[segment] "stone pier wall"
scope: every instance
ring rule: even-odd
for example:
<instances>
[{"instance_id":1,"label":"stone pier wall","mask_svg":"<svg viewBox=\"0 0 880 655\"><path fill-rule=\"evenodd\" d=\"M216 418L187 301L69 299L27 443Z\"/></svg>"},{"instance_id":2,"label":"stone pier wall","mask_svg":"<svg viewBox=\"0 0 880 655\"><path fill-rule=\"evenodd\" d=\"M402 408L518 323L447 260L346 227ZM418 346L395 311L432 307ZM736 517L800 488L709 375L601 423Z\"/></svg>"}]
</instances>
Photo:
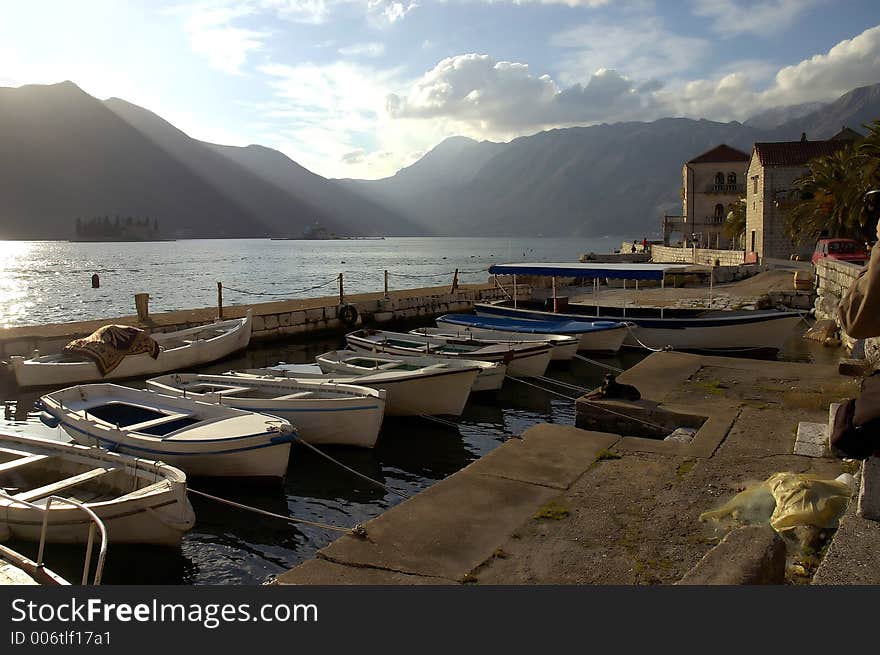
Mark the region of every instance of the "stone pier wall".
<instances>
[{"instance_id":1,"label":"stone pier wall","mask_svg":"<svg viewBox=\"0 0 880 655\"><path fill-rule=\"evenodd\" d=\"M840 327L837 317L838 308L841 300L862 269L859 265L827 259L824 259L816 267L816 297L814 308L816 321L826 319L834 321L838 328L841 341L844 346L856 355L860 355L863 346L864 350L864 357L871 362L872 368L880 368L880 338L872 338L864 340L857 340L848 336Z\"/></svg>"},{"instance_id":2,"label":"stone pier wall","mask_svg":"<svg viewBox=\"0 0 880 655\"><path fill-rule=\"evenodd\" d=\"M447 313L471 311L475 303L507 298L506 292L491 284L461 285L454 293L449 286L395 291L390 292L387 298L381 293L357 294L345 297L345 303L355 306L358 317L355 325L346 324L337 317L340 304L338 296L223 307L223 319L242 318L250 308L254 313L252 341L272 341L303 335L344 333L363 325L379 325L432 317ZM88 335L101 326L112 323L136 326L151 332L169 332L211 323L217 316L219 310L215 307L150 314L148 322L140 322L137 316L109 318L91 321L0 329L0 360L15 355L29 355L36 349L43 353L59 352L70 340ZM517 284L518 300L530 299L533 291L528 285Z\"/></svg>"},{"instance_id":3,"label":"stone pier wall","mask_svg":"<svg viewBox=\"0 0 880 655\"><path fill-rule=\"evenodd\" d=\"M657 263L673 263L730 266L739 266L745 263L745 251L734 250L698 249L652 245L651 250L651 261Z\"/></svg>"}]
</instances>

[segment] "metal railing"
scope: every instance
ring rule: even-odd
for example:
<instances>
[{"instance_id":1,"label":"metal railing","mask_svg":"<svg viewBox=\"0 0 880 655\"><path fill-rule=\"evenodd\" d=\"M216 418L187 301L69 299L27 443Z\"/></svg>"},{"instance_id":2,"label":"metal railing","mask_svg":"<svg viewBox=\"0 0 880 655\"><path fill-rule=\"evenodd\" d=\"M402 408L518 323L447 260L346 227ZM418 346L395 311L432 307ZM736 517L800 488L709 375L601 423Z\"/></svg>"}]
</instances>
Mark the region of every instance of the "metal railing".
<instances>
[{"instance_id":1,"label":"metal railing","mask_svg":"<svg viewBox=\"0 0 880 655\"><path fill-rule=\"evenodd\" d=\"M745 193L745 183L726 184L711 184L707 186L706 191L708 193Z\"/></svg>"},{"instance_id":2,"label":"metal railing","mask_svg":"<svg viewBox=\"0 0 880 655\"><path fill-rule=\"evenodd\" d=\"M56 501L74 506L86 513L90 520L89 533L87 543L81 584L85 586L88 582L96 526L101 536L101 544L92 584L100 585L106 557L107 543L107 535L106 528L102 520L89 508L78 501L54 495L47 497L45 507L17 499L0 489L0 497L31 509L43 512L43 519L36 565L41 568L45 566L43 558L49 523L49 518L52 502Z\"/></svg>"}]
</instances>

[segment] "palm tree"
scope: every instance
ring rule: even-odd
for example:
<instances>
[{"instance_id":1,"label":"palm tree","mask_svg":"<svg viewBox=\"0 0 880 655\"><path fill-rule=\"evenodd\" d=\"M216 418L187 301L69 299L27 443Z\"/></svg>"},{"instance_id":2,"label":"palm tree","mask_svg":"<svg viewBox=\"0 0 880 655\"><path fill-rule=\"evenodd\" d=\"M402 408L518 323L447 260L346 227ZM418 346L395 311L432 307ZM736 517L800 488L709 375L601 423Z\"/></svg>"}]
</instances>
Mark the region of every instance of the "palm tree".
<instances>
[{"instance_id":1,"label":"palm tree","mask_svg":"<svg viewBox=\"0 0 880 655\"><path fill-rule=\"evenodd\" d=\"M868 226L863 213L863 197L867 189L864 177L865 165L864 156L860 154L855 146L850 144L831 155L816 158L809 162L810 171L795 180L791 194L796 203L786 220L786 230L794 241L813 241L824 233L833 236L867 240L874 232L875 226Z\"/></svg>"}]
</instances>

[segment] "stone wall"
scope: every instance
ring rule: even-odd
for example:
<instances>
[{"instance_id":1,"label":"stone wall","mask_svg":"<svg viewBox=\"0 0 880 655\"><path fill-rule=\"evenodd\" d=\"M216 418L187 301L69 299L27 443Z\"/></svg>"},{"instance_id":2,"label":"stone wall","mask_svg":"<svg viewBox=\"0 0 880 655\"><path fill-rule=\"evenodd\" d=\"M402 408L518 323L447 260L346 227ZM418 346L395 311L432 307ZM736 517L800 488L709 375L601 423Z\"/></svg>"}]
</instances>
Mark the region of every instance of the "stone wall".
<instances>
[{"instance_id":1,"label":"stone wall","mask_svg":"<svg viewBox=\"0 0 880 655\"><path fill-rule=\"evenodd\" d=\"M817 295L814 306L816 320L831 319L840 328L837 318L837 310L841 300L862 269L859 265L827 259L819 261L816 267L816 287ZM872 338L864 340L855 340L840 329L840 338L843 345L854 354L859 355L864 347L864 357L869 360L874 368L880 367L880 338Z\"/></svg>"},{"instance_id":2,"label":"stone wall","mask_svg":"<svg viewBox=\"0 0 880 655\"><path fill-rule=\"evenodd\" d=\"M726 266L735 266L744 265L745 251L733 250L727 250L682 248L655 245L651 246L651 260L656 263L677 263Z\"/></svg>"},{"instance_id":3,"label":"stone wall","mask_svg":"<svg viewBox=\"0 0 880 655\"><path fill-rule=\"evenodd\" d=\"M481 285L466 285L452 293L449 286L408 291L393 291L387 299L380 293L346 295L346 303L354 305L358 314L357 325L378 325L433 317L448 313L470 311L475 303L506 298L508 294L491 284ZM0 358L5 359L13 355L29 355L36 349L43 353L59 352L70 341L90 334L101 325L112 323L132 325L154 332L171 332L209 323L217 313L216 307L151 315L149 324L139 323L136 316L109 318L100 320L5 329L0 331ZM339 298L329 297L304 301L295 300L224 307L224 319L243 317L249 308L254 312L252 341L272 341L303 335L344 333L355 328L338 319ZM525 284L517 283L518 300L529 300L532 296L532 288Z\"/></svg>"}]
</instances>

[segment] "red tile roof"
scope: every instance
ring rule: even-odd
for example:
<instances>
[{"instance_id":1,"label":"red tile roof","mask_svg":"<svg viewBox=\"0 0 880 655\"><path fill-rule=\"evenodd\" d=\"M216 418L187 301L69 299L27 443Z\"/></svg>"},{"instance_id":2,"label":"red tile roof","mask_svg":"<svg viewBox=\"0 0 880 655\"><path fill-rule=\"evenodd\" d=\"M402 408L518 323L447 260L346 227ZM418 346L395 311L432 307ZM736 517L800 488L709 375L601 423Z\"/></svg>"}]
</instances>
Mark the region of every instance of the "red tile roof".
<instances>
[{"instance_id":1,"label":"red tile roof","mask_svg":"<svg viewBox=\"0 0 880 655\"><path fill-rule=\"evenodd\" d=\"M750 155L724 144L721 144L692 159L688 163L703 163L744 162L750 160Z\"/></svg>"},{"instance_id":2,"label":"red tile roof","mask_svg":"<svg viewBox=\"0 0 880 655\"><path fill-rule=\"evenodd\" d=\"M810 141L776 142L754 143L754 149L762 166L805 166L811 159L832 154L838 150L850 144L847 140L829 140L827 141Z\"/></svg>"}]
</instances>

